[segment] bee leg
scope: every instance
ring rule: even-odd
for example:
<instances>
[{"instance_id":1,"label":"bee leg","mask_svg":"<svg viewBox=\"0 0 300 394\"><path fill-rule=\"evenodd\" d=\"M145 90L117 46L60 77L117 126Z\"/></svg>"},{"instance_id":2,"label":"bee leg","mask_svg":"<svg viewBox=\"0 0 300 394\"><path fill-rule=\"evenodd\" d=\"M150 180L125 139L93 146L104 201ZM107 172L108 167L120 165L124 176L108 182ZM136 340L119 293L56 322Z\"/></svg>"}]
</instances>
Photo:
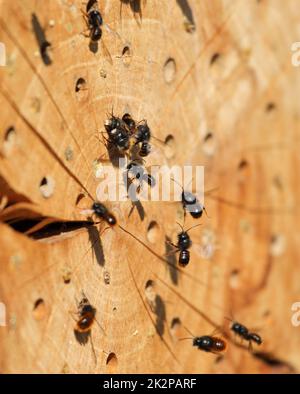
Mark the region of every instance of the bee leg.
<instances>
[{"instance_id":1,"label":"bee leg","mask_svg":"<svg viewBox=\"0 0 300 394\"><path fill-rule=\"evenodd\" d=\"M249 341L248 350L249 352L253 352L252 340L251 342L251 340Z\"/></svg>"},{"instance_id":2,"label":"bee leg","mask_svg":"<svg viewBox=\"0 0 300 394\"><path fill-rule=\"evenodd\" d=\"M90 338L91 346L94 358L95 364L96 366L97 364L97 358L93 342L92 335L90 335Z\"/></svg>"}]
</instances>

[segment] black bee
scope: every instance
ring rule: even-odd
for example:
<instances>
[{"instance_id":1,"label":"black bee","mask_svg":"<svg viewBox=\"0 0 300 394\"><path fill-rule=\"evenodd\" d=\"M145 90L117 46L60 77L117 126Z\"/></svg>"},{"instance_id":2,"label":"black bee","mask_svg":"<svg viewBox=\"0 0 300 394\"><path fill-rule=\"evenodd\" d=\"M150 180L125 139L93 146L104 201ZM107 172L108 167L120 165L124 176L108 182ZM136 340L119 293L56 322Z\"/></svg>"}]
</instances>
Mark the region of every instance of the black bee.
<instances>
[{"instance_id":1,"label":"black bee","mask_svg":"<svg viewBox=\"0 0 300 394\"><path fill-rule=\"evenodd\" d=\"M136 127L136 123L133 119L130 114L126 113L122 116L123 123L124 121L127 126L130 132L132 133L134 132Z\"/></svg>"},{"instance_id":2,"label":"black bee","mask_svg":"<svg viewBox=\"0 0 300 394\"><path fill-rule=\"evenodd\" d=\"M213 336L205 335L206 336L194 337L193 340L193 346L197 347L200 350L207 352L216 353L220 353L225 351L227 346L226 342L221 338Z\"/></svg>"},{"instance_id":3,"label":"black bee","mask_svg":"<svg viewBox=\"0 0 300 394\"><path fill-rule=\"evenodd\" d=\"M146 121L144 121L139 125L137 126L137 130L135 134L136 141L137 143L144 142L149 142L151 137L151 131Z\"/></svg>"},{"instance_id":4,"label":"black bee","mask_svg":"<svg viewBox=\"0 0 300 394\"><path fill-rule=\"evenodd\" d=\"M171 245L176 248L176 252L179 252L179 257L178 262L180 266L184 267L189 264L190 258L190 253L188 249L192 246L192 242L189 235L188 236L188 231L189 231L194 228L200 226L201 224L196 225L192 227L185 231L184 230L182 226L178 223L177 224L181 227L182 231L177 235L177 243L176 245L170 242Z\"/></svg>"},{"instance_id":5,"label":"black bee","mask_svg":"<svg viewBox=\"0 0 300 394\"><path fill-rule=\"evenodd\" d=\"M90 331L93 324L95 320L96 312L96 308L93 307L90 303L85 295L83 293L83 297L82 299L78 305L78 314L79 318L77 322L76 321L75 331L77 331L81 333L85 333Z\"/></svg>"},{"instance_id":6,"label":"black bee","mask_svg":"<svg viewBox=\"0 0 300 394\"><path fill-rule=\"evenodd\" d=\"M105 122L105 128L109 137L108 140L110 142L119 149L119 150L124 151L128 150L130 145L130 138L129 131L127 127L127 124L121 119L112 115L112 117Z\"/></svg>"},{"instance_id":7,"label":"black bee","mask_svg":"<svg viewBox=\"0 0 300 394\"><path fill-rule=\"evenodd\" d=\"M77 304L77 311L76 316L77 314L76 324L74 330L74 334L76 339L81 345L85 345L90 337L91 345L95 361L97 365L97 358L92 339L91 333L91 329L95 321L96 321L98 325L105 335L105 331L104 330L99 323L96 318L96 307L92 306L88 299L82 291L82 297L81 301Z\"/></svg>"},{"instance_id":8,"label":"black bee","mask_svg":"<svg viewBox=\"0 0 300 394\"><path fill-rule=\"evenodd\" d=\"M102 36L102 31L103 19L101 14L97 8L97 4L89 8L88 12L86 13L82 11L84 16L85 21L89 30L90 31L89 36L92 42L96 42L100 40Z\"/></svg>"},{"instance_id":9,"label":"black bee","mask_svg":"<svg viewBox=\"0 0 300 394\"><path fill-rule=\"evenodd\" d=\"M249 347L251 350L252 346L252 342L254 342L259 345L263 344L262 343L262 338L257 334L249 331L249 329L245 326L235 321L233 321L231 326L230 329L237 335L241 338L249 342Z\"/></svg>"},{"instance_id":10,"label":"black bee","mask_svg":"<svg viewBox=\"0 0 300 394\"><path fill-rule=\"evenodd\" d=\"M151 145L146 141L145 141L141 143L141 148L140 146L139 154L141 157L145 157L149 155L151 151Z\"/></svg>"},{"instance_id":11,"label":"black bee","mask_svg":"<svg viewBox=\"0 0 300 394\"><path fill-rule=\"evenodd\" d=\"M226 350L227 346L227 345L226 341L221 338L214 335L215 334L200 336L194 336L185 326L185 328L192 336L193 337L183 338L179 339L181 340L192 339L193 341L193 346L197 347L200 350L207 352L213 353L219 355Z\"/></svg>"},{"instance_id":12,"label":"black bee","mask_svg":"<svg viewBox=\"0 0 300 394\"><path fill-rule=\"evenodd\" d=\"M152 175L148 173L144 167L139 163L135 161L131 161L126 167L127 177L131 175L134 179L137 179L140 183L138 192L140 189L141 185L143 181L147 182L150 187L154 187L155 185L155 179Z\"/></svg>"},{"instance_id":13,"label":"black bee","mask_svg":"<svg viewBox=\"0 0 300 394\"><path fill-rule=\"evenodd\" d=\"M184 213L189 212L193 218L200 218L205 210L206 213L205 207L198 201L198 200L196 196L192 193L188 191L185 191L183 187L176 181L172 177L172 180L176 183L182 188L181 199L182 204L184 211Z\"/></svg>"},{"instance_id":14,"label":"black bee","mask_svg":"<svg viewBox=\"0 0 300 394\"><path fill-rule=\"evenodd\" d=\"M142 158L148 156L151 150L151 146L149 143L151 136L151 131L146 121L142 121L142 123L137 126L135 135L134 135L136 142L136 144L141 144L139 154Z\"/></svg>"},{"instance_id":15,"label":"black bee","mask_svg":"<svg viewBox=\"0 0 300 394\"><path fill-rule=\"evenodd\" d=\"M114 226L117 222L116 218L115 217L102 203L98 202L94 202L91 208L91 209L96 216L106 221L110 226Z\"/></svg>"}]
</instances>

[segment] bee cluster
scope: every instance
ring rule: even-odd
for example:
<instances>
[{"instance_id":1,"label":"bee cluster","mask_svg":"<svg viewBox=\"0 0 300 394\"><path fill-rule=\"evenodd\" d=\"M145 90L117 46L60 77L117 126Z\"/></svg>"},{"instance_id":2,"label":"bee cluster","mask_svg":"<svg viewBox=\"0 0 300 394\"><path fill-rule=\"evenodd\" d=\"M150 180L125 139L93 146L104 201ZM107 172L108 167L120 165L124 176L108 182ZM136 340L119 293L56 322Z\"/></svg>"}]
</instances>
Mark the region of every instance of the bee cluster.
<instances>
[{"instance_id":1,"label":"bee cluster","mask_svg":"<svg viewBox=\"0 0 300 394\"><path fill-rule=\"evenodd\" d=\"M148 172L144 164L152 149L150 142L154 137L146 119L136 121L128 112L118 117L112 112L104 122L104 127L106 132L104 144L109 152L111 146L128 159L125 174L131 180L137 180L139 184L138 193L143 182L152 187L156 184L155 178ZM104 333L104 331L96 319L97 310L83 293L81 301L77 303L76 324L74 330L76 337L83 343L91 334L91 329L96 321ZM201 225L197 224L185 230L183 224L177 223L180 227L177 237L177 243L167 242L172 248L171 254L178 253L178 264L182 269L190 263L190 250L193 243L188 231ZM97 0L90 0L84 15L89 38L93 43L100 41L105 23L99 10ZM192 345L202 351L218 354L223 353L227 347L227 341L213 334L200 336L195 336L179 339L192 339ZM181 197L181 203L184 214L184 221L188 213L193 219L200 219L206 210L195 194L184 189L182 185L178 185L182 188ZM111 211L100 201L94 201L88 212L107 224L109 228L118 227L118 220ZM230 330L242 340L247 341L250 349L253 343L261 346L262 340L260 336L240 323L231 319ZM133 2L120 0L124 3L134 4ZM108 275L105 283L109 283L110 279ZM94 348L92 343L94 355L96 360Z\"/></svg>"},{"instance_id":2,"label":"bee cluster","mask_svg":"<svg viewBox=\"0 0 300 394\"><path fill-rule=\"evenodd\" d=\"M151 150L151 147L149 142L151 137L151 131L145 119L137 123L131 116L129 113L125 113L122 118L112 115L105 123L105 128L107 132L108 136L108 142L115 146L122 152L126 152L131 157L134 147L138 148L138 154L140 157L144 157L148 156Z\"/></svg>"}]
</instances>

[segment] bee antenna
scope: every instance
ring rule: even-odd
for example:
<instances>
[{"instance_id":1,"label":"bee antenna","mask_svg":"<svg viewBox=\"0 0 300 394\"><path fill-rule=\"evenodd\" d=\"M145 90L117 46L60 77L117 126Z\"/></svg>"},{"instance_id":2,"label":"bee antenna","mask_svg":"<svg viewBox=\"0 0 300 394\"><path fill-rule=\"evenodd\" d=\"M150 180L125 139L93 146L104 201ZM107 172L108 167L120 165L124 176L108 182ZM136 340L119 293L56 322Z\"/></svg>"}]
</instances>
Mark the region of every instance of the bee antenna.
<instances>
[{"instance_id":1,"label":"bee antenna","mask_svg":"<svg viewBox=\"0 0 300 394\"><path fill-rule=\"evenodd\" d=\"M100 324L98 320L95 318L95 320L97 324L105 336L106 336L106 333L104 329Z\"/></svg>"},{"instance_id":2,"label":"bee antenna","mask_svg":"<svg viewBox=\"0 0 300 394\"><path fill-rule=\"evenodd\" d=\"M207 213L207 211L205 207L203 205L203 210L208 218L210 218L210 217Z\"/></svg>"},{"instance_id":3,"label":"bee antenna","mask_svg":"<svg viewBox=\"0 0 300 394\"><path fill-rule=\"evenodd\" d=\"M192 339L196 337L195 336L186 326L183 326L186 331L191 335L192 335Z\"/></svg>"},{"instance_id":4,"label":"bee antenna","mask_svg":"<svg viewBox=\"0 0 300 394\"><path fill-rule=\"evenodd\" d=\"M182 188L182 190L184 190L182 185L173 178L171 177L170 179Z\"/></svg>"},{"instance_id":5,"label":"bee antenna","mask_svg":"<svg viewBox=\"0 0 300 394\"><path fill-rule=\"evenodd\" d=\"M179 338L178 340L180 341L190 339L194 339L194 337L185 337L183 338Z\"/></svg>"},{"instance_id":6,"label":"bee antenna","mask_svg":"<svg viewBox=\"0 0 300 394\"><path fill-rule=\"evenodd\" d=\"M187 232L197 227L202 225L203 224L199 224L195 225L186 230L186 232Z\"/></svg>"},{"instance_id":7,"label":"bee antenna","mask_svg":"<svg viewBox=\"0 0 300 394\"><path fill-rule=\"evenodd\" d=\"M178 224L180 227L183 233L184 229L183 226L178 222L175 223Z\"/></svg>"}]
</instances>

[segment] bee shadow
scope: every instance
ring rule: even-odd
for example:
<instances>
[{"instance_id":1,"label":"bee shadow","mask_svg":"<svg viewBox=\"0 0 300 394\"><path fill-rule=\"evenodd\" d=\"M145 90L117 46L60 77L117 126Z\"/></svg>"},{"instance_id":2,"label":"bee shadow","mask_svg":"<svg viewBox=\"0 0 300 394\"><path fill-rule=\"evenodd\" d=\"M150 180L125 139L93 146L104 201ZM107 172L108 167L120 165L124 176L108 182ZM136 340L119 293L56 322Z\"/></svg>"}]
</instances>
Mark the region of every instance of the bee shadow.
<instances>
[{"instance_id":1,"label":"bee shadow","mask_svg":"<svg viewBox=\"0 0 300 394\"><path fill-rule=\"evenodd\" d=\"M107 150L109 158L109 159L112 165L117 168L120 168L120 159L124 159L125 157L125 155L121 152L119 150L112 142L108 142L107 146Z\"/></svg>"},{"instance_id":2,"label":"bee shadow","mask_svg":"<svg viewBox=\"0 0 300 394\"><path fill-rule=\"evenodd\" d=\"M161 336L163 336L165 330L166 314L166 308L165 303L161 297L161 296L157 294L155 298L155 305L154 312L156 316L155 328L156 328L157 333Z\"/></svg>"},{"instance_id":3,"label":"bee shadow","mask_svg":"<svg viewBox=\"0 0 300 394\"><path fill-rule=\"evenodd\" d=\"M79 344L84 346L88 343L91 333L91 331L90 330L85 332L81 332L75 329L74 330L74 335L76 340Z\"/></svg>"},{"instance_id":4,"label":"bee shadow","mask_svg":"<svg viewBox=\"0 0 300 394\"><path fill-rule=\"evenodd\" d=\"M171 245L170 246L171 239L167 236L165 236L165 252L167 263L167 268L168 268L171 280L174 285L178 285L179 279L179 272L177 268L177 264L176 257L175 253L172 253L173 249Z\"/></svg>"},{"instance_id":5,"label":"bee shadow","mask_svg":"<svg viewBox=\"0 0 300 394\"><path fill-rule=\"evenodd\" d=\"M178 5L180 8L183 14L186 18L188 22L189 23L193 26L195 26L195 23L192 10L189 4L188 0L176 0Z\"/></svg>"},{"instance_id":6,"label":"bee shadow","mask_svg":"<svg viewBox=\"0 0 300 394\"><path fill-rule=\"evenodd\" d=\"M94 41L91 40L89 43L89 49L92 53L96 54L98 51L99 47L98 42Z\"/></svg>"},{"instance_id":7,"label":"bee shadow","mask_svg":"<svg viewBox=\"0 0 300 394\"><path fill-rule=\"evenodd\" d=\"M46 66L51 65L52 61L48 53L48 48L52 45L47 41L44 30L41 25L35 13L31 13L31 21L32 27L36 40L38 44L41 56L43 62Z\"/></svg>"},{"instance_id":8,"label":"bee shadow","mask_svg":"<svg viewBox=\"0 0 300 394\"><path fill-rule=\"evenodd\" d=\"M88 231L89 239L92 245L92 248L94 252L98 265L99 265L104 268L105 263L105 259L102 242L99 233L98 229L94 226L90 226L92 227L88 227Z\"/></svg>"}]
</instances>

